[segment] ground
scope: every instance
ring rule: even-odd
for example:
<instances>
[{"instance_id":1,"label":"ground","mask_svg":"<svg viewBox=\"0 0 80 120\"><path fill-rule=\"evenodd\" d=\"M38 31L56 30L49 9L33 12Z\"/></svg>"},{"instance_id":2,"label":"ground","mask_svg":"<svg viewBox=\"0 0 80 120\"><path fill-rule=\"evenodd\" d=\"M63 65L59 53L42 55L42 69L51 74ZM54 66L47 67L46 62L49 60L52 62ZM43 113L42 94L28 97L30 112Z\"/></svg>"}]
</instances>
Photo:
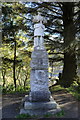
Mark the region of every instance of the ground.
<instances>
[{"instance_id":1,"label":"ground","mask_svg":"<svg viewBox=\"0 0 80 120\"><path fill-rule=\"evenodd\" d=\"M80 109L79 105L80 107L80 102L77 101L71 94L66 91L62 90L61 90L57 92L54 92L52 95L56 101L64 111L65 114L64 114L63 118L80 118ZM3 118L15 118L15 115L16 117L19 113L21 102L24 97L26 93L22 94L18 93L20 94L17 93L15 94L9 94L3 95L3 105L2 114Z\"/></svg>"}]
</instances>

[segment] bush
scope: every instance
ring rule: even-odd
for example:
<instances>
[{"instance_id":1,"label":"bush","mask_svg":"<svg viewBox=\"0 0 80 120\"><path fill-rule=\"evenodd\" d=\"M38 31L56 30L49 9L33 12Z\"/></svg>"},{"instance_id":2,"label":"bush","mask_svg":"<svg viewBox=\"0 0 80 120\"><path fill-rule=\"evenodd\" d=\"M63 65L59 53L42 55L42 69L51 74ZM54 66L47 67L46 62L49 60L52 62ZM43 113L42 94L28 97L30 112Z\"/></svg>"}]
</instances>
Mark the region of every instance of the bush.
<instances>
[{"instance_id":1,"label":"bush","mask_svg":"<svg viewBox=\"0 0 80 120\"><path fill-rule=\"evenodd\" d=\"M16 90L15 92L15 88L13 84L10 84L2 88L2 92L4 93L8 93L21 92L21 93L25 92L29 92L30 88L30 86L29 85L24 88L24 86L17 86Z\"/></svg>"},{"instance_id":2,"label":"bush","mask_svg":"<svg viewBox=\"0 0 80 120\"><path fill-rule=\"evenodd\" d=\"M15 89L13 85L14 84L10 84L2 88L2 92L4 93L8 93L12 91L15 91Z\"/></svg>"}]
</instances>

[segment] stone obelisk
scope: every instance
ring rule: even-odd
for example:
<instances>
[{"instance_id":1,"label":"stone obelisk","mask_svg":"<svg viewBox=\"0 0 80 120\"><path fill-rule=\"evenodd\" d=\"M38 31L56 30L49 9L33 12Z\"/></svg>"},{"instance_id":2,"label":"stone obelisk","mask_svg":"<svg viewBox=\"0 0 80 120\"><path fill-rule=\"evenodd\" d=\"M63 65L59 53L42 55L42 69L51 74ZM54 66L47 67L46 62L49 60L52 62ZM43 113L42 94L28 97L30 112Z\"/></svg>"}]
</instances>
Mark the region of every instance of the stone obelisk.
<instances>
[{"instance_id":1,"label":"stone obelisk","mask_svg":"<svg viewBox=\"0 0 80 120\"><path fill-rule=\"evenodd\" d=\"M42 16L41 15L39 11L38 14L39 15L34 16L33 23L34 21L34 51L32 53L31 58L32 58L30 66L31 66L30 83L30 92L28 97L26 98L25 96L25 100L23 105L23 109L21 109L20 114L24 113L25 114L35 115L42 116L49 113L54 114L57 112L59 112L61 110L51 96L51 94L49 90L49 88L48 81L49 83L48 74L48 54L44 46L44 32L45 28L44 23L46 23L47 22L45 18Z\"/></svg>"}]
</instances>

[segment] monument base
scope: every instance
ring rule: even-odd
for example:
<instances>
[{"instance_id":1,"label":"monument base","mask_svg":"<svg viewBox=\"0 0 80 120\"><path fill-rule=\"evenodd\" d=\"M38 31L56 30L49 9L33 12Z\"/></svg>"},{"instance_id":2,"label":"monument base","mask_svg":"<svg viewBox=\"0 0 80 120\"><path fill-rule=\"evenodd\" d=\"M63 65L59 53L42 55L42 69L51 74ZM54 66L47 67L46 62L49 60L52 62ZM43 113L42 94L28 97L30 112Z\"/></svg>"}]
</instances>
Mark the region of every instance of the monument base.
<instances>
[{"instance_id":1,"label":"monument base","mask_svg":"<svg viewBox=\"0 0 80 120\"><path fill-rule=\"evenodd\" d=\"M50 98L51 94L49 90L47 91L31 91L29 94L29 101L32 102L38 102L36 101L40 102L42 101L43 102L50 101Z\"/></svg>"},{"instance_id":2,"label":"monument base","mask_svg":"<svg viewBox=\"0 0 80 120\"><path fill-rule=\"evenodd\" d=\"M52 97L51 96L51 100L47 102L43 101L45 102L32 102L28 101L28 97L25 97L25 99L23 103L23 107L20 111L20 114L28 114L32 116L34 115L39 117L43 117L43 116L48 114L53 115L61 111L61 109L55 101L54 101Z\"/></svg>"}]
</instances>

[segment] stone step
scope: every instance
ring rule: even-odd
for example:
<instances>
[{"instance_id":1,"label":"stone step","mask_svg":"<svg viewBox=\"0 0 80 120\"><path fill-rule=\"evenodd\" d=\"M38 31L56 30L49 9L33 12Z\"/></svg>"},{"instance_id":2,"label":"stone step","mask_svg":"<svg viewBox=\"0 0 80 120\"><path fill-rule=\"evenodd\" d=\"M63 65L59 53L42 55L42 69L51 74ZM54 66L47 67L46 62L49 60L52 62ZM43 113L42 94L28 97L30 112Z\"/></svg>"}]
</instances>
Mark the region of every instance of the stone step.
<instances>
[{"instance_id":1,"label":"stone step","mask_svg":"<svg viewBox=\"0 0 80 120\"><path fill-rule=\"evenodd\" d=\"M51 101L47 102L25 102L24 105L24 109L30 110L28 109L39 110L37 109L41 110L39 109L46 110L44 109L48 110L55 109L57 108L57 103L54 101Z\"/></svg>"},{"instance_id":2,"label":"stone step","mask_svg":"<svg viewBox=\"0 0 80 120\"><path fill-rule=\"evenodd\" d=\"M48 114L53 115L61 111L61 110L58 106L56 109L48 110L43 110L45 109L41 110L43 109L39 110L41 109L37 110L39 109L34 110L28 109L29 110L25 109L21 109L20 111L20 114L28 114L32 116L34 115L39 117L40 115L40 117Z\"/></svg>"}]
</instances>

